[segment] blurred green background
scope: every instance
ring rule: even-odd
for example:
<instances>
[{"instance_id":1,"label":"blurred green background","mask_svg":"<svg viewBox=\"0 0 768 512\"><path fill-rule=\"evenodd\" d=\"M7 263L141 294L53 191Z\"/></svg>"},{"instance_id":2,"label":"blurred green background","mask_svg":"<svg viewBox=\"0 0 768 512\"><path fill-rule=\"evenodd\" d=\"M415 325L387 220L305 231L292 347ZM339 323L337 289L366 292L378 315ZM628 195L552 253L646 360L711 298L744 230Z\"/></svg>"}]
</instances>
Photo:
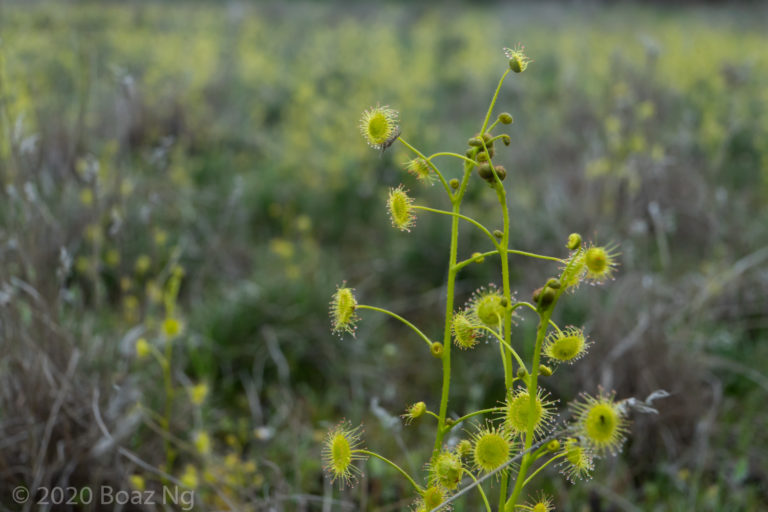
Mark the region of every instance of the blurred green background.
<instances>
[{"instance_id":1,"label":"blurred green background","mask_svg":"<svg viewBox=\"0 0 768 512\"><path fill-rule=\"evenodd\" d=\"M342 418L366 425L366 444L418 473L433 444L429 425L402 427L396 415L418 399L437 408L441 367L408 331L386 318L364 313L356 339L331 336L326 309L336 286L346 280L363 302L397 310L430 333L441 333L449 227L444 219L421 215L410 235L391 228L384 206L387 190L403 181L420 203L446 208L441 187L424 187L402 170L409 155L397 146L381 155L367 147L358 130L359 114L370 105L387 104L400 111L404 137L427 153L464 150L466 139L479 129L495 84L507 65L501 49L522 42L535 62L503 85L497 110L513 113L512 144L496 157L506 166L514 248L562 256L568 233L621 247L616 281L569 296L557 314L560 325L585 325L595 344L588 357L543 383L562 404L601 385L624 398L669 389L658 416L637 416L622 456L600 462L594 479L571 487L554 470L540 480L562 510L764 510L768 505L768 415L764 408L768 380L768 8L756 5L512 4L195 3L141 2L0 3L0 415L0 505L16 511L9 492L17 485L130 486L162 484L155 467L196 487L199 510L405 510L414 498L388 468L369 460L361 485L341 493L324 482L319 455L324 432ZM185 328L174 344L172 367L178 390L169 429L159 429L152 412L163 409L162 372L153 358L137 358L134 346L140 336L161 347L167 281L178 265L185 271L176 312ZM483 346L456 359L450 413L492 406L505 396L496 350ZM556 270L544 261L511 260L519 297L526 298ZM494 229L499 223L494 194L477 179L469 192L466 211ZM457 286L459 304L481 285L500 281L497 260L464 271ZM485 240L464 228L459 257L485 248ZM172 467L163 466L162 443L169 438L179 451ZM535 328L529 317L515 335L521 346ZM202 403L181 392L196 385L208 390ZM454 509L477 510L476 496L468 495ZM446 162L444 173L458 177L460 166ZM211 438L208 450L196 441L201 431Z\"/></svg>"}]
</instances>

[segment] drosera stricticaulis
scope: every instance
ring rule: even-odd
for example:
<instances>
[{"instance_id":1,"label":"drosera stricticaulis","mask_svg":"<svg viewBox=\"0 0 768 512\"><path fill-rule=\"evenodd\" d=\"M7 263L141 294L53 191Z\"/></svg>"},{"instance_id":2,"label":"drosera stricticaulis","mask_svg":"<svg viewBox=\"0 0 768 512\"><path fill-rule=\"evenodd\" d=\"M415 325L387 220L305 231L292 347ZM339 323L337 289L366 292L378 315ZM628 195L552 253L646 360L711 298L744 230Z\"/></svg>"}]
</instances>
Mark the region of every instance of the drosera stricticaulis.
<instances>
[{"instance_id":1,"label":"drosera stricticaulis","mask_svg":"<svg viewBox=\"0 0 768 512\"><path fill-rule=\"evenodd\" d=\"M563 363L571 364L583 357L593 343L579 326L560 327L552 317L559 300L577 290L581 282L604 284L614 277L620 255L614 245L602 246L584 241L578 233L572 233L566 241L563 254L551 256L517 249L510 246L510 221L504 182L511 173L497 163L499 146L513 143L510 134L494 132L513 124L513 116L504 111L491 120L506 77L526 71L532 62L521 45L504 49L508 65L497 86L479 130L469 137L465 151L425 154L403 138L399 113L387 105L372 107L363 113L359 127L369 146L383 151L398 142L414 155L404 168L424 184L440 183L448 196L445 208L424 206L401 185L390 189L386 204L393 227L407 233L413 227L416 211L443 216L451 226L447 266L446 305L442 337L428 335L398 313L383 308L359 303L352 290L343 283L333 294L330 311L333 333L353 335L362 309L385 314L405 324L428 347L420 355L428 365L434 357L442 365L442 387L437 411L429 410L427 397L407 407L402 417L405 424L435 425L434 443L421 478L414 477L396 463L375 452L361 448L361 430L343 422L330 430L323 447L323 464L330 479L351 485L361 473L357 464L372 456L386 463L393 473L405 477L414 494L413 511L448 510L453 502L471 490L478 493L486 512L550 512L556 507L553 497L543 494L525 496L522 491L551 464L559 465L562 474L571 482L590 476L596 458L617 453L629 431L628 407L614 399L614 394L600 390L596 397L583 393L571 407L573 417L569 424L558 420L558 405L540 385L539 379L552 376ZM463 352L478 348L480 339L490 341L498 351L504 382L494 405L454 418L448 416L453 346ZM530 302L518 299L510 279L510 259L514 257L534 258L549 266L553 275L532 293ZM456 302L456 278L463 268L471 264L492 264L499 266L501 284L479 287L462 308ZM483 187L498 199L501 229L490 230L481 222L460 212L468 187ZM484 234L485 245L463 261L458 256L460 224ZM513 327L531 318L537 325L533 339L512 338ZM453 433L450 446L446 437L458 425L465 425ZM448 161L459 164L449 171Z\"/></svg>"}]
</instances>

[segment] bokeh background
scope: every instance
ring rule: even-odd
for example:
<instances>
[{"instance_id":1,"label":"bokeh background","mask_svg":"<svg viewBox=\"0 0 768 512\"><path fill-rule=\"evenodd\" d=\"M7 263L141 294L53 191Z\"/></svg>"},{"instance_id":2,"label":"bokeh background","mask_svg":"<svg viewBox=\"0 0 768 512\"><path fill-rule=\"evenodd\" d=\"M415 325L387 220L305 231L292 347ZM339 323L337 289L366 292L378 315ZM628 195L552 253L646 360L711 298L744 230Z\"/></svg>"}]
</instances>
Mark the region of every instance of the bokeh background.
<instances>
[{"instance_id":1,"label":"bokeh background","mask_svg":"<svg viewBox=\"0 0 768 512\"><path fill-rule=\"evenodd\" d=\"M385 103L401 111L403 136L426 152L463 151L467 137L478 131L493 89L506 64L501 48L522 42L535 62L503 86L498 110L513 113L512 146L500 150L499 162L507 166L513 247L562 256L568 233L620 245L620 266L615 281L568 296L557 313L560 324L585 325L595 344L588 357L544 383L561 404L601 386L640 399L660 387L671 392L655 416L637 416L622 456L600 462L594 479L571 486L555 470L540 480L562 510L765 510L768 505L768 227L768 8L757 4L547 4L216 2L1 2L0 8L0 502L3 510L21 510L9 497L14 486L113 486L120 489L159 488L170 476L195 489L198 510L405 510L414 498L388 468L369 460L361 484L350 490L332 489L322 476L320 447L325 431L342 418L365 425L367 445L418 473L434 442L429 425L402 426L397 416L412 401L439 402L440 367L406 329L384 317L364 313L356 338L331 336L327 314L329 297L345 279L363 301L399 311L430 333L441 333L449 226L444 219L422 215L409 235L391 228L384 206L387 189L403 181L420 203L446 207L441 187L424 187L402 170L409 155L397 146L382 154L367 147L357 128L361 111ZM456 358L450 412L493 406L504 397L497 350L483 346ZM164 352L163 322L169 315L182 321L169 366L174 392L169 423L163 424L165 374L155 358L136 355L139 337ZM546 261L512 259L512 273L520 297L526 297L555 271ZM494 194L477 180L469 193L466 210L493 228L499 223ZM500 281L496 260L464 271L458 284L459 303L481 285ZM464 228L460 256L485 248L485 240ZM168 303L169 283L183 274L177 304ZM521 346L535 327L527 317L515 335ZM475 495L457 501L455 510L477 510ZM163 451L168 442L176 455L169 466ZM445 174L461 173L446 161ZM81 503L68 509L99 509Z\"/></svg>"}]
</instances>

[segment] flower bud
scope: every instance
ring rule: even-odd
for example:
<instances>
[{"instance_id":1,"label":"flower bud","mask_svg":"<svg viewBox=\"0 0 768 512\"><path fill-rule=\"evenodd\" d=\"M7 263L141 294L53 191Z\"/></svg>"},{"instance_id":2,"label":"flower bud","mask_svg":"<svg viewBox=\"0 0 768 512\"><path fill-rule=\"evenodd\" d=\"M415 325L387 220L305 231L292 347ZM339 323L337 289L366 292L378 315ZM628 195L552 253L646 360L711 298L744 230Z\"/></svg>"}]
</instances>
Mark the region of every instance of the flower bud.
<instances>
[{"instance_id":1,"label":"flower bud","mask_svg":"<svg viewBox=\"0 0 768 512\"><path fill-rule=\"evenodd\" d=\"M520 73L526 69L531 60L526 56L524 47L518 44L514 49L505 48L505 54L509 60L510 69L516 73Z\"/></svg>"},{"instance_id":2,"label":"flower bud","mask_svg":"<svg viewBox=\"0 0 768 512\"><path fill-rule=\"evenodd\" d=\"M476 161L482 163L486 162L489 160L489 156L487 152L483 151L478 153L476 157Z\"/></svg>"},{"instance_id":3,"label":"flower bud","mask_svg":"<svg viewBox=\"0 0 768 512\"><path fill-rule=\"evenodd\" d=\"M533 293L532 298L534 303L538 304L541 308L545 308L549 306L554 300L555 296L555 291L547 286L536 289Z\"/></svg>"},{"instance_id":4,"label":"flower bud","mask_svg":"<svg viewBox=\"0 0 768 512\"><path fill-rule=\"evenodd\" d=\"M549 452L555 452L559 450L561 445L560 441L556 439L553 440L547 443L546 448Z\"/></svg>"},{"instance_id":5,"label":"flower bud","mask_svg":"<svg viewBox=\"0 0 768 512\"><path fill-rule=\"evenodd\" d=\"M449 183L451 187L451 188L455 190L459 188L460 184L459 180L455 178L452 178Z\"/></svg>"},{"instance_id":6,"label":"flower bud","mask_svg":"<svg viewBox=\"0 0 768 512\"><path fill-rule=\"evenodd\" d=\"M478 174L483 180L492 182L494 179L490 164L484 163L477 167Z\"/></svg>"},{"instance_id":7,"label":"flower bud","mask_svg":"<svg viewBox=\"0 0 768 512\"><path fill-rule=\"evenodd\" d=\"M140 359L146 358L150 353L151 349L149 344L145 338L139 338L136 343L136 348L135 346L137 357Z\"/></svg>"},{"instance_id":8,"label":"flower bud","mask_svg":"<svg viewBox=\"0 0 768 512\"><path fill-rule=\"evenodd\" d=\"M410 425L413 421L419 418L424 415L427 409L426 404L422 401L413 404L407 408L405 414L402 415L406 425Z\"/></svg>"},{"instance_id":9,"label":"flower bud","mask_svg":"<svg viewBox=\"0 0 768 512\"><path fill-rule=\"evenodd\" d=\"M484 145L483 144L482 140L478 137L473 137L468 140L468 145L474 147L481 147Z\"/></svg>"},{"instance_id":10,"label":"flower bud","mask_svg":"<svg viewBox=\"0 0 768 512\"><path fill-rule=\"evenodd\" d=\"M558 289L562 286L559 280L555 278L550 278L547 282L545 286L550 287L548 288Z\"/></svg>"},{"instance_id":11,"label":"flower bud","mask_svg":"<svg viewBox=\"0 0 768 512\"><path fill-rule=\"evenodd\" d=\"M431 346L430 350L432 354L435 358L441 359L443 354L443 347L442 343L438 342L433 342Z\"/></svg>"},{"instance_id":12,"label":"flower bud","mask_svg":"<svg viewBox=\"0 0 768 512\"><path fill-rule=\"evenodd\" d=\"M416 403L411 406L408 412L415 420L420 417L424 414L426 410L426 406L425 402L421 401Z\"/></svg>"},{"instance_id":13,"label":"flower bud","mask_svg":"<svg viewBox=\"0 0 768 512\"><path fill-rule=\"evenodd\" d=\"M543 365L539 365L539 374L546 377L551 376L553 373L552 369L547 366Z\"/></svg>"},{"instance_id":14,"label":"flower bud","mask_svg":"<svg viewBox=\"0 0 768 512\"><path fill-rule=\"evenodd\" d=\"M503 143L507 146L509 146L511 143L511 139L509 135L504 134L501 139Z\"/></svg>"},{"instance_id":15,"label":"flower bud","mask_svg":"<svg viewBox=\"0 0 768 512\"><path fill-rule=\"evenodd\" d=\"M573 233L569 235L566 246L570 250L575 250L579 248L582 244L582 240L581 236L577 233Z\"/></svg>"},{"instance_id":16,"label":"flower bud","mask_svg":"<svg viewBox=\"0 0 768 512\"><path fill-rule=\"evenodd\" d=\"M506 178L506 171L504 167L500 165L495 166L492 171L490 164L486 163L482 163L478 168L478 175L483 179L490 184L494 184L496 182L496 178L494 175L494 170L500 181L502 181Z\"/></svg>"},{"instance_id":17,"label":"flower bud","mask_svg":"<svg viewBox=\"0 0 768 512\"><path fill-rule=\"evenodd\" d=\"M498 115L498 120L503 124L512 124L514 120L512 115L506 112L505 112Z\"/></svg>"},{"instance_id":18,"label":"flower bud","mask_svg":"<svg viewBox=\"0 0 768 512\"><path fill-rule=\"evenodd\" d=\"M493 235L498 239L502 239L503 237L503 233L502 231L497 229L493 231Z\"/></svg>"},{"instance_id":19,"label":"flower bud","mask_svg":"<svg viewBox=\"0 0 768 512\"><path fill-rule=\"evenodd\" d=\"M528 376L528 372L527 371L523 366L519 367L516 374L518 379L524 379Z\"/></svg>"}]
</instances>

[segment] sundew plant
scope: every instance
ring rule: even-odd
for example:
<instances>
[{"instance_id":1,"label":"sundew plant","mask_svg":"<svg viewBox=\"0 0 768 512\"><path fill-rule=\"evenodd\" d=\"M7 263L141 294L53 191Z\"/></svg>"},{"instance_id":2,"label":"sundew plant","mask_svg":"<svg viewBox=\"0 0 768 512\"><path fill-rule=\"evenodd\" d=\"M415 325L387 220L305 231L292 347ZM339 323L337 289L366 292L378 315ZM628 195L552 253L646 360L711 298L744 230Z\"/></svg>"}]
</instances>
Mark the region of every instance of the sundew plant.
<instances>
[{"instance_id":1,"label":"sundew plant","mask_svg":"<svg viewBox=\"0 0 768 512\"><path fill-rule=\"evenodd\" d=\"M567 411L557 411L557 404L540 384L541 378L551 376L560 367L575 363L593 344L581 327L559 325L551 318L558 302L576 291L582 283L601 284L610 281L617 267L617 247L591 244L575 233L568 236L562 255L550 256L510 248L510 222L505 185L506 169L493 163L497 148L513 143L509 134L495 132L514 122L511 114L502 112L492 119L503 84L510 74L524 73L530 62L522 46L504 50L509 66L500 79L479 131L470 138L465 153L440 152L427 156L402 138L398 112L386 106L374 106L363 113L359 128L370 146L382 151L399 142L414 154L405 167L423 183L438 182L445 190L451 209L439 209L420 205L401 185L390 190L387 205L393 227L408 232L419 212L445 216L450 224L450 246L447 265L445 322L441 340L435 339L395 312L359 302L352 287L344 283L333 294L330 311L333 332L354 335L361 311L370 310L388 315L406 324L426 345L425 349L442 362L442 388L437 412L427 408L428 397L406 408L403 417L407 425L417 420L435 424L434 446L423 475L412 475L387 457L366 448L362 427L343 420L328 432L321 453L328 478L343 485L356 483L364 461L371 457L383 460L413 488L414 510L420 512L450 508L452 502L466 492L478 492L487 511L553 511L554 498L542 493L531 495L526 489L546 467L555 464L569 481L589 477L596 459L618 453L629 430L629 409L651 412L650 402L664 393L656 392L644 402L633 399L616 400L614 393L600 389L593 395L582 393ZM497 344L505 385L497 406L469 412L459 418L448 417L453 351L475 350L483 340ZM510 255L541 259L557 263L559 275L552 276L533 293L531 301L518 300L510 281ZM490 230L479 221L461 213L462 202L469 186L484 186L499 199L502 229ZM499 263L501 287L494 283L481 285L464 306L455 304L456 277L467 265ZM474 252L468 260L458 260L459 228L463 222L486 235L490 250ZM514 326L534 314L538 321L533 340L515 336ZM450 178L436 163L437 159L462 163L463 174ZM448 444L447 435L456 428L461 439ZM527 362L519 354L532 353Z\"/></svg>"}]
</instances>

